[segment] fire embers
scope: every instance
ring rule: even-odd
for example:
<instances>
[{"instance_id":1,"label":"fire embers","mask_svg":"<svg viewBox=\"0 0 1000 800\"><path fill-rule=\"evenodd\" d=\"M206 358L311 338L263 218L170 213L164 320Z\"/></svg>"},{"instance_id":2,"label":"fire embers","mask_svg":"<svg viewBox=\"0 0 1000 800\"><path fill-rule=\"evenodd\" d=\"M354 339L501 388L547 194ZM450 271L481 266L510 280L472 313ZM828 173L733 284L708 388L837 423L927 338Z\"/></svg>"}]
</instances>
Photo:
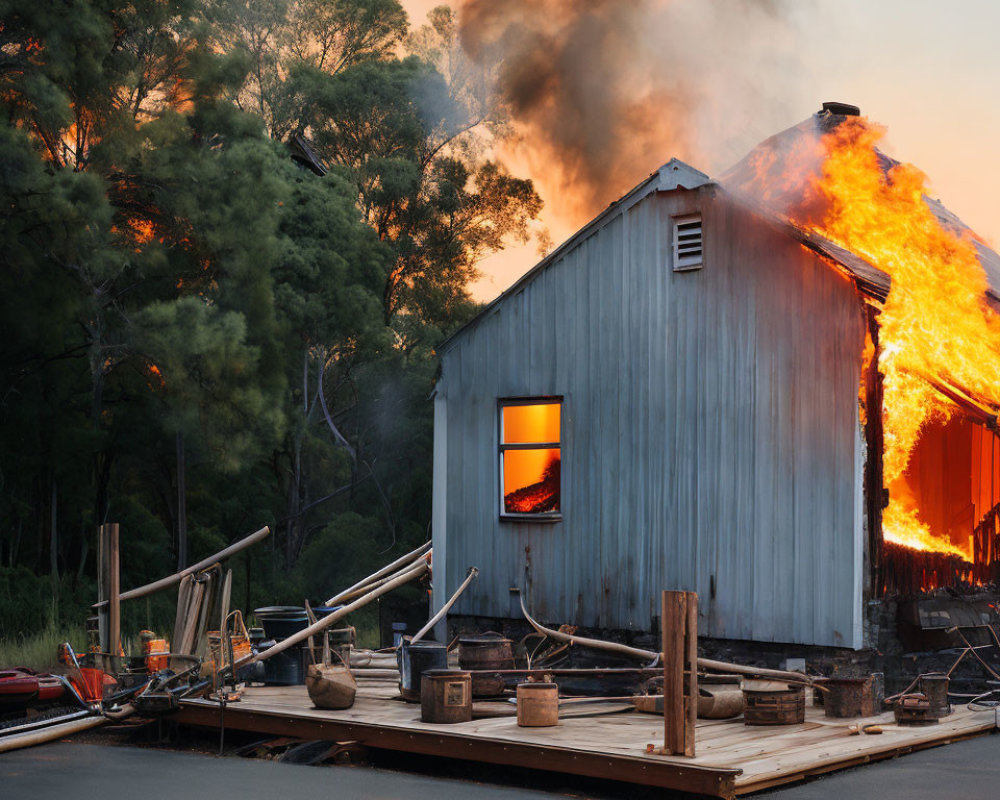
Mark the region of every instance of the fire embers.
<instances>
[{"instance_id":1,"label":"fire embers","mask_svg":"<svg viewBox=\"0 0 1000 800\"><path fill-rule=\"evenodd\" d=\"M540 480L510 492L504 496L504 509L506 513L539 513L558 512L560 508L560 458L552 457L544 469Z\"/></svg>"}]
</instances>

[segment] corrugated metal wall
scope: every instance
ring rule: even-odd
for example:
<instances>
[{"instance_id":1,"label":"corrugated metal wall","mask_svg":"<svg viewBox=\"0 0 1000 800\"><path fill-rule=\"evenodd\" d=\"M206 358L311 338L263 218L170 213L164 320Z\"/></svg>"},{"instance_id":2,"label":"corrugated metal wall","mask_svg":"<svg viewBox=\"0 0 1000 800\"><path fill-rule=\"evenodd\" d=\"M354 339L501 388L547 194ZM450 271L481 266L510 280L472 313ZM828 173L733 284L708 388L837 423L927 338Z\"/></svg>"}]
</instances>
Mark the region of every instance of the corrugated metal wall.
<instances>
[{"instance_id":1,"label":"corrugated metal wall","mask_svg":"<svg viewBox=\"0 0 1000 800\"><path fill-rule=\"evenodd\" d=\"M445 351L438 393L445 403L447 464L436 464L436 480L447 474L445 511L436 508L435 525L446 524L447 592L453 590L471 564L482 573L454 613L516 617L509 587L527 587L530 606L542 620L612 628L649 629L662 588L694 590L700 594L702 635L855 647L861 646L862 462L857 403L865 322L862 303L846 277L737 206L715 185L701 189L652 194L613 218L470 327ZM562 522L551 524L498 520L497 397L563 394ZM671 272L671 216L701 210L705 234L705 267L692 273Z\"/></svg>"}]
</instances>

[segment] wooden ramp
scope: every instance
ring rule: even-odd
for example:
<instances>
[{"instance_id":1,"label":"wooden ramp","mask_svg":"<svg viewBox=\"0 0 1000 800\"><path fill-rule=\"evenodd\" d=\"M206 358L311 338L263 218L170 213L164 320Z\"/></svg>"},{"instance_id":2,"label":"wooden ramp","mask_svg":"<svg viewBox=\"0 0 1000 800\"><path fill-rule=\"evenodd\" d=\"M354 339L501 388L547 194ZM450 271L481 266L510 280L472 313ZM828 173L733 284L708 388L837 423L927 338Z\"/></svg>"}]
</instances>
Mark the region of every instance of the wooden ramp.
<instances>
[{"instance_id":1,"label":"wooden ramp","mask_svg":"<svg viewBox=\"0 0 1000 800\"><path fill-rule=\"evenodd\" d=\"M827 720L822 709L809 707L805 724L779 727L748 727L741 721L699 721L696 730L696 758L670 757L645 753L647 745L663 746L663 718L634 712L570 717L623 707L619 704L585 705L568 710L556 728L518 728L513 716L480 719L453 725L421 723L419 706L400 702L392 682L360 679L356 704L344 712L313 709L304 686L248 688L240 701L225 707L225 728L299 738L357 742L365 746L552 771L620 781L728 798L823 773L991 732L997 725L996 712L973 712L962 707L936 725L924 727L895 726L890 713L863 721L883 724L884 734L850 736L847 727L858 720ZM185 700L175 720L187 724L218 728L220 722L219 704L204 700ZM511 713L514 706L490 704L496 711Z\"/></svg>"}]
</instances>

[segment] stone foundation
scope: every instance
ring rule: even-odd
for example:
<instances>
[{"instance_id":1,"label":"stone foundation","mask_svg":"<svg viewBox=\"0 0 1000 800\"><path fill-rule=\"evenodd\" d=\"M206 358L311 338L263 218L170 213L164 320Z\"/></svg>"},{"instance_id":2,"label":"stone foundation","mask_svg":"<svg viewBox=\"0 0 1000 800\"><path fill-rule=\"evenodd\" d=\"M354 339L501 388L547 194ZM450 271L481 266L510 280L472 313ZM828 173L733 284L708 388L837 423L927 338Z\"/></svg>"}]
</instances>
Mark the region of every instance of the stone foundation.
<instances>
[{"instance_id":1,"label":"stone foundation","mask_svg":"<svg viewBox=\"0 0 1000 800\"><path fill-rule=\"evenodd\" d=\"M751 666L784 669L789 659L805 659L807 674L835 677L860 677L879 672L883 673L886 696L903 691L919 673L947 672L965 647L959 635L943 628L926 632L900 621L900 606L905 604L894 598L867 603L864 640L872 645L861 650L782 643L699 638L699 656ZM459 635L496 631L518 643L533 630L525 620L459 616L450 616L448 623L449 641ZM969 653L952 674L952 691L972 695L987 691L992 675ZM621 643L654 651L659 650L659 632L582 628L574 630L577 635ZM568 666L607 666L626 663L616 656L582 648L574 648ZM994 642L987 629L963 628L962 632L972 645L984 645ZM993 671L1000 672L1000 650L993 647L978 651ZM996 594L978 597L982 607L984 598L998 605ZM1000 624L1000 619L994 610L991 622Z\"/></svg>"}]
</instances>

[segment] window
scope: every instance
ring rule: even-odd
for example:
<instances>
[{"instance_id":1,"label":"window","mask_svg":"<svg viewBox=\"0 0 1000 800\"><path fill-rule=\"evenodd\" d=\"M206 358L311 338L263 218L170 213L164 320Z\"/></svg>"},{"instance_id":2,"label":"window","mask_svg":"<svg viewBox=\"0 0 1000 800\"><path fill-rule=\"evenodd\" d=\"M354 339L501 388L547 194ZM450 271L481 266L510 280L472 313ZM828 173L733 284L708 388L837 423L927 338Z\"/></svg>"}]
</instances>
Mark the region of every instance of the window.
<instances>
[{"instance_id":1,"label":"window","mask_svg":"<svg viewBox=\"0 0 1000 800\"><path fill-rule=\"evenodd\" d=\"M500 502L501 516L508 518L537 519L558 518L560 513L561 398L529 398L525 399L501 400L499 407L499 428Z\"/></svg>"},{"instance_id":2,"label":"window","mask_svg":"<svg viewBox=\"0 0 1000 800\"><path fill-rule=\"evenodd\" d=\"M673 218L673 271L683 271L699 269L703 266L703 248L702 221L700 215L687 215Z\"/></svg>"}]
</instances>

